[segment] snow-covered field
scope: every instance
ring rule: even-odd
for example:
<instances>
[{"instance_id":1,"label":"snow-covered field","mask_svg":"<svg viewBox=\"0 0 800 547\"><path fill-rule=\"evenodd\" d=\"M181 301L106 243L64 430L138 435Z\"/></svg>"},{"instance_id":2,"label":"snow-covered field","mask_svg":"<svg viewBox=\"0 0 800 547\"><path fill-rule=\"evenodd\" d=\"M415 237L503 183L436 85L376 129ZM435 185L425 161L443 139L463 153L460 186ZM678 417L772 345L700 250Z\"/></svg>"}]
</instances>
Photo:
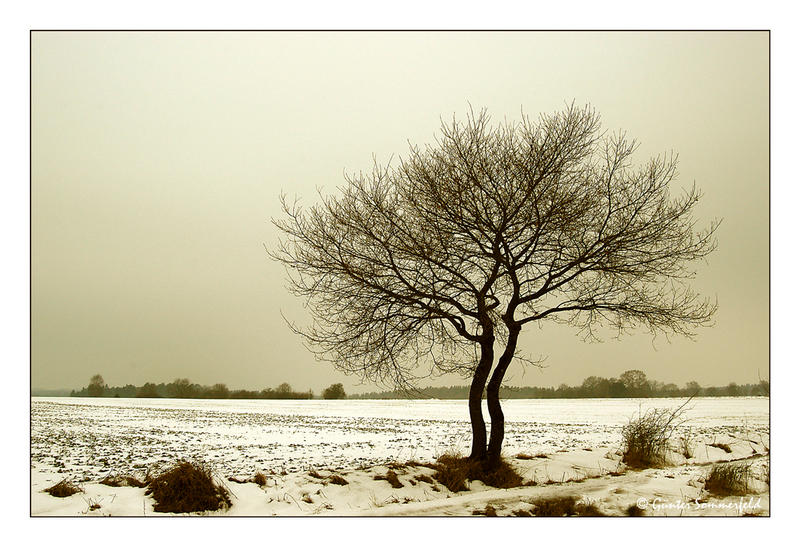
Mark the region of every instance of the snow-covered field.
<instances>
[{"instance_id":1,"label":"snow-covered field","mask_svg":"<svg viewBox=\"0 0 800 547\"><path fill-rule=\"evenodd\" d=\"M266 487L225 480L235 497L233 507L223 514L466 514L489 503L512 509L555 488L597 501L609 513L619 513L642 497L655 500L658 494L675 509L651 503L651 514L736 514L743 511L694 506L683 507L675 500L702 493L702 478L710 461L750 458L758 468L768 469L769 398L706 398L691 400L682 432L693 438L693 456L688 460L679 455L674 467L618 474L622 426L648 408L675 408L684 401L676 399L634 399L510 400L503 403L507 422L504 452L523 475L539 485L501 491L473 483L469 493L455 494L430 489L428 482L409 481L403 489L394 489L385 481L374 481L375 474L385 474L387 462L430 461L448 451L468 452L471 437L466 401L276 401L134 399L31 398L31 514L151 514L152 502L139 488L102 486L96 482L110 473L143 473L147 468L181 459L198 459L210 464L220 477L246 479L261 471L271 477ZM82 486L85 493L57 499L41 491L64 477ZM349 478L349 486L335 486L307 474L318 469L324 477L334 470ZM768 485L760 480L761 496L757 513L768 509ZM406 475L433 473L429 468L407 468ZM514 459L518 453L547 456L530 460ZM730 444L732 453L709 445ZM101 509L88 510L95 502Z\"/></svg>"}]
</instances>

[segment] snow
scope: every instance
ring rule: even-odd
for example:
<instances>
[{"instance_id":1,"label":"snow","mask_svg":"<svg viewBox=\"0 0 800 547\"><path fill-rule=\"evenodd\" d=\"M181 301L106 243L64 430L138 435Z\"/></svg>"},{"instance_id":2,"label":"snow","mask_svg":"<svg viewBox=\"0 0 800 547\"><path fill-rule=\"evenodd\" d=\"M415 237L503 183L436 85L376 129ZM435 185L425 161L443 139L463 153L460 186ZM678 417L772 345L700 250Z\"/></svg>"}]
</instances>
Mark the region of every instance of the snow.
<instances>
[{"instance_id":1,"label":"snow","mask_svg":"<svg viewBox=\"0 0 800 547\"><path fill-rule=\"evenodd\" d=\"M621 428L629 419L650 408L674 408L684 402L676 399L554 400L510 400L503 403L507 422L504 454L531 485L507 490L490 488L475 480L468 492L452 493L442 486L415 479L435 472L424 465L401 465L411 460L425 464L448 450L467 452L471 436L465 401L241 401L48 398L31 399L31 511L33 515L153 515L152 500L142 488L105 486L97 482L109 473L143 474L147 468L193 457L211 465L219 481L231 491L232 507L214 514L236 516L259 515L469 515L491 504L501 515L532 507L538 498L569 495L594 504L606 514L623 514L632 504L641 503L651 515L733 515L745 512L769 514L769 487L765 479L769 460L769 400L765 398L713 398L692 400L683 432L692 437L692 457L688 460L676 452L671 455L671 465L659 469L627 470L620 460ZM703 481L713 462L744 459L751 463L755 493L751 497L713 498L703 490ZM67 498L56 498L42 491L65 477L85 490ZM385 475L391 465L404 487L396 488L375 476ZM264 487L247 481L258 471L269 477ZM346 478L348 485L336 485L327 480L333 473ZM730 453L711 444L730 445ZM539 457L516 459L522 453Z\"/></svg>"}]
</instances>

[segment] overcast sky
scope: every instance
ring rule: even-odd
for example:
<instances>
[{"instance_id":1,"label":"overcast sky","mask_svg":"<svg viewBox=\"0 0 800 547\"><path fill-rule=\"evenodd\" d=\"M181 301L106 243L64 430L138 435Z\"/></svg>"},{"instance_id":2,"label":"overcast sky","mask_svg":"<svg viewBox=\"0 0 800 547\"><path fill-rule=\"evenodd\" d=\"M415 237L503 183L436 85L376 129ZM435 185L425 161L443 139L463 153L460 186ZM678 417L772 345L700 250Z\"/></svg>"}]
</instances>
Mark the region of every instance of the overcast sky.
<instances>
[{"instance_id":1,"label":"overcast sky","mask_svg":"<svg viewBox=\"0 0 800 547\"><path fill-rule=\"evenodd\" d=\"M269 220L280 215L278 197L282 191L313 203L318 192L335 193L344 172L371 168L373 154L382 162L404 155L409 142L431 142L442 118L463 117L469 106L486 107L497 120L563 108L565 101L595 106L607 129L624 129L641 142L638 159L674 149L681 156L676 191L695 182L705 195L697 209L700 226L722 217L718 250L701 266L695 287L720 302L715 327L699 331L695 341L635 335L598 344L583 343L568 327L529 326L522 336L523 349L548 358L544 370L511 366L507 385L579 384L587 375L613 376L638 367L652 379L682 384L693 379L703 384L753 383L769 375L769 36L764 33L34 33L32 40L32 387L75 388L86 385L91 374L101 373L109 385L190 378L193 382L256 389L288 382L297 389L319 391L333 382L344 382L347 392L376 390L315 360L286 326L280 314L303 321L305 310L285 289L283 267L269 260L263 246L275 247L279 235ZM458 376L436 379L438 385L465 384Z\"/></svg>"}]
</instances>

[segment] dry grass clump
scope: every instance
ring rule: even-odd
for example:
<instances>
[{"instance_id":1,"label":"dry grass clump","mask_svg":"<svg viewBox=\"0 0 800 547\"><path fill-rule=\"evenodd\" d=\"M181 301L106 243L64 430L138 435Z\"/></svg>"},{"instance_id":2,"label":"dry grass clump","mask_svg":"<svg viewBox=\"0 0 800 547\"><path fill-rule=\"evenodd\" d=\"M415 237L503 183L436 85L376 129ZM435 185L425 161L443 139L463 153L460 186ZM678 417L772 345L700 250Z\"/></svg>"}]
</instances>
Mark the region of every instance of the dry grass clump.
<instances>
[{"instance_id":1,"label":"dry grass clump","mask_svg":"<svg viewBox=\"0 0 800 547\"><path fill-rule=\"evenodd\" d=\"M422 467L433 468L434 464L411 459L413 460L408 460L405 464L405 466L416 467Z\"/></svg>"},{"instance_id":2,"label":"dry grass clump","mask_svg":"<svg viewBox=\"0 0 800 547\"><path fill-rule=\"evenodd\" d=\"M535 507L530 511L530 515L537 516L557 517L564 516L606 516L594 504L581 502L579 499L573 496L561 496L563 497L544 498L538 499L531 502Z\"/></svg>"},{"instance_id":3,"label":"dry grass clump","mask_svg":"<svg viewBox=\"0 0 800 547\"><path fill-rule=\"evenodd\" d=\"M764 517L769 516L763 512L757 511L746 511L741 514L742 517Z\"/></svg>"},{"instance_id":4,"label":"dry grass clump","mask_svg":"<svg viewBox=\"0 0 800 547\"><path fill-rule=\"evenodd\" d=\"M479 480L488 486L499 488L513 488L523 485L524 480L507 461L501 460L500 464L494 469L489 470L484 462L473 460L453 454L445 454L436 459L436 471L432 477L453 492L469 490L465 481Z\"/></svg>"},{"instance_id":5,"label":"dry grass clump","mask_svg":"<svg viewBox=\"0 0 800 547\"><path fill-rule=\"evenodd\" d=\"M229 476L227 480L239 484L254 483L262 487L266 485L267 481L267 476L262 472L257 472L253 477L245 479L241 479L237 477L233 476Z\"/></svg>"},{"instance_id":6,"label":"dry grass clump","mask_svg":"<svg viewBox=\"0 0 800 547\"><path fill-rule=\"evenodd\" d=\"M211 470L203 464L185 461L179 461L178 463L152 478L149 482L146 495L151 495L155 501L153 510L157 512L186 513L190 512L213 511L229 507L231 503L227 490L215 481Z\"/></svg>"},{"instance_id":7,"label":"dry grass clump","mask_svg":"<svg viewBox=\"0 0 800 547\"><path fill-rule=\"evenodd\" d=\"M658 467L667 463L667 454L669 446L669 441L676 429L682 422L682 414L690 399L676 409L651 409L623 427L622 432L624 447L622 461L632 468Z\"/></svg>"},{"instance_id":8,"label":"dry grass clump","mask_svg":"<svg viewBox=\"0 0 800 547\"><path fill-rule=\"evenodd\" d=\"M686 435L682 436L678 439L678 445L679 451L684 458L689 459L693 458L693 453L691 445L691 440L688 432Z\"/></svg>"},{"instance_id":9,"label":"dry grass clump","mask_svg":"<svg viewBox=\"0 0 800 547\"><path fill-rule=\"evenodd\" d=\"M141 488L146 486L145 482L132 475L116 474L110 474L102 479L99 483L103 485L114 487L134 487Z\"/></svg>"},{"instance_id":10,"label":"dry grass clump","mask_svg":"<svg viewBox=\"0 0 800 547\"><path fill-rule=\"evenodd\" d=\"M638 517L645 515L645 510L639 507L635 504L633 504L627 508L626 512L627 516Z\"/></svg>"},{"instance_id":11,"label":"dry grass clump","mask_svg":"<svg viewBox=\"0 0 800 547\"><path fill-rule=\"evenodd\" d=\"M403 486L398 477L395 471L389 469L385 475L378 475L374 476L374 480L386 480L391 484L393 488L402 488Z\"/></svg>"},{"instance_id":12,"label":"dry grass clump","mask_svg":"<svg viewBox=\"0 0 800 547\"><path fill-rule=\"evenodd\" d=\"M347 485L350 483L345 478L340 475L334 474L333 474L329 476L327 480L332 484L337 485Z\"/></svg>"},{"instance_id":13,"label":"dry grass clump","mask_svg":"<svg viewBox=\"0 0 800 547\"><path fill-rule=\"evenodd\" d=\"M483 510L477 509L473 511L472 515L481 515L490 517L494 517L498 516L495 508L491 504L487 504Z\"/></svg>"},{"instance_id":14,"label":"dry grass clump","mask_svg":"<svg viewBox=\"0 0 800 547\"><path fill-rule=\"evenodd\" d=\"M548 455L545 454L540 452L532 455L527 453L520 453L515 456L516 459L525 460L530 460L538 458L539 459L548 459Z\"/></svg>"},{"instance_id":15,"label":"dry grass clump","mask_svg":"<svg viewBox=\"0 0 800 547\"><path fill-rule=\"evenodd\" d=\"M709 446L721 449L727 453L732 453L732 450L729 444L721 443L713 443L709 445Z\"/></svg>"},{"instance_id":16,"label":"dry grass clump","mask_svg":"<svg viewBox=\"0 0 800 547\"><path fill-rule=\"evenodd\" d=\"M83 489L64 479L56 484L44 490L44 492L48 493L56 497L68 497L72 495L83 491Z\"/></svg>"},{"instance_id":17,"label":"dry grass clump","mask_svg":"<svg viewBox=\"0 0 800 547\"><path fill-rule=\"evenodd\" d=\"M720 464L714 465L705 480L705 490L712 494L719 495L739 495L746 494L750 491L749 482L751 464L743 462L738 463Z\"/></svg>"}]
</instances>

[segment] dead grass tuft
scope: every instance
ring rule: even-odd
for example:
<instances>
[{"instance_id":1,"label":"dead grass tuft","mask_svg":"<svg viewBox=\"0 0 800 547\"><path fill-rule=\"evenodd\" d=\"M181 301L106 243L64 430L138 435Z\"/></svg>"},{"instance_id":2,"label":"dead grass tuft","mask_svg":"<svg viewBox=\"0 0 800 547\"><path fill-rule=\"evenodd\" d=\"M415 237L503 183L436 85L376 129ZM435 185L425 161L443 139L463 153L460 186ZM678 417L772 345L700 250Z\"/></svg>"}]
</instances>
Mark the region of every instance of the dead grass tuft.
<instances>
[{"instance_id":1,"label":"dead grass tuft","mask_svg":"<svg viewBox=\"0 0 800 547\"><path fill-rule=\"evenodd\" d=\"M527 453L520 453L515 456L516 459L525 460L530 460L538 458L542 459L546 459L549 457L545 454L540 452L532 455Z\"/></svg>"},{"instance_id":2,"label":"dead grass tuft","mask_svg":"<svg viewBox=\"0 0 800 547\"><path fill-rule=\"evenodd\" d=\"M68 497L72 495L83 491L83 489L65 479L64 479L56 484L44 490L44 492L48 493L56 497Z\"/></svg>"},{"instance_id":3,"label":"dead grass tuft","mask_svg":"<svg viewBox=\"0 0 800 547\"><path fill-rule=\"evenodd\" d=\"M385 475L378 475L374 476L374 480L385 480L389 482L393 488L402 488L403 486L396 473L396 472L390 469Z\"/></svg>"},{"instance_id":4,"label":"dead grass tuft","mask_svg":"<svg viewBox=\"0 0 800 547\"><path fill-rule=\"evenodd\" d=\"M740 462L739 463L717 464L714 465L705 480L705 490L712 494L723 496L728 495L741 495L750 493L749 482L751 463Z\"/></svg>"},{"instance_id":5,"label":"dead grass tuft","mask_svg":"<svg viewBox=\"0 0 800 547\"><path fill-rule=\"evenodd\" d=\"M133 487L142 488L146 486L145 482L132 475L116 474L110 474L102 479L99 483L103 485L114 487Z\"/></svg>"},{"instance_id":6,"label":"dead grass tuft","mask_svg":"<svg viewBox=\"0 0 800 547\"><path fill-rule=\"evenodd\" d=\"M468 490L467 481L479 480L488 486L499 488L512 488L522 486L525 481L506 460L501 460L500 464L494 469L489 469L484 462L477 461L451 454L446 454L439 457L436 462L436 471L432 477L453 492Z\"/></svg>"},{"instance_id":7,"label":"dead grass tuft","mask_svg":"<svg viewBox=\"0 0 800 547\"><path fill-rule=\"evenodd\" d=\"M320 473L313 469L311 469L308 473L309 476L313 478L320 479L320 480L325 478L320 474Z\"/></svg>"},{"instance_id":8,"label":"dead grass tuft","mask_svg":"<svg viewBox=\"0 0 800 547\"><path fill-rule=\"evenodd\" d=\"M215 481L211 469L201 463L184 461L180 461L174 465L153 478L148 485L147 495L151 495L155 501L153 511L160 512L183 513L209 511L214 511L231 506L231 502L227 490Z\"/></svg>"},{"instance_id":9,"label":"dead grass tuft","mask_svg":"<svg viewBox=\"0 0 800 547\"><path fill-rule=\"evenodd\" d=\"M741 514L742 517L766 517L767 515L763 512L750 511L746 511Z\"/></svg>"},{"instance_id":10,"label":"dead grass tuft","mask_svg":"<svg viewBox=\"0 0 800 547\"><path fill-rule=\"evenodd\" d=\"M627 508L626 512L627 516L638 517L645 515L645 510L639 507L635 504L633 504Z\"/></svg>"},{"instance_id":11,"label":"dead grass tuft","mask_svg":"<svg viewBox=\"0 0 800 547\"><path fill-rule=\"evenodd\" d=\"M678 439L678 445L679 451L684 458L689 459L693 458L693 453L691 445L691 440L688 431L686 435L682 436Z\"/></svg>"},{"instance_id":12,"label":"dead grass tuft","mask_svg":"<svg viewBox=\"0 0 800 547\"><path fill-rule=\"evenodd\" d=\"M327 478L329 482L335 485L347 485L350 483L345 478L339 475L335 474L332 475Z\"/></svg>"},{"instance_id":13,"label":"dead grass tuft","mask_svg":"<svg viewBox=\"0 0 800 547\"><path fill-rule=\"evenodd\" d=\"M406 466L413 467L425 467L433 469L435 464L423 462L416 460L410 460L405 463Z\"/></svg>"},{"instance_id":14,"label":"dead grass tuft","mask_svg":"<svg viewBox=\"0 0 800 547\"><path fill-rule=\"evenodd\" d=\"M491 505L487 504L483 510L477 509L473 511L472 515L481 515L490 517L494 517L498 516L495 508Z\"/></svg>"},{"instance_id":15,"label":"dead grass tuft","mask_svg":"<svg viewBox=\"0 0 800 547\"><path fill-rule=\"evenodd\" d=\"M545 516L549 517L572 516L606 516L594 504L582 502L577 498L573 496L563 496L551 498L542 498L530 502L535 506L531 511L532 516Z\"/></svg>"},{"instance_id":16,"label":"dead grass tuft","mask_svg":"<svg viewBox=\"0 0 800 547\"><path fill-rule=\"evenodd\" d=\"M267 482L267 478L265 474L262 472L258 472L253 476L252 481L254 483L261 487L265 486Z\"/></svg>"}]
</instances>

